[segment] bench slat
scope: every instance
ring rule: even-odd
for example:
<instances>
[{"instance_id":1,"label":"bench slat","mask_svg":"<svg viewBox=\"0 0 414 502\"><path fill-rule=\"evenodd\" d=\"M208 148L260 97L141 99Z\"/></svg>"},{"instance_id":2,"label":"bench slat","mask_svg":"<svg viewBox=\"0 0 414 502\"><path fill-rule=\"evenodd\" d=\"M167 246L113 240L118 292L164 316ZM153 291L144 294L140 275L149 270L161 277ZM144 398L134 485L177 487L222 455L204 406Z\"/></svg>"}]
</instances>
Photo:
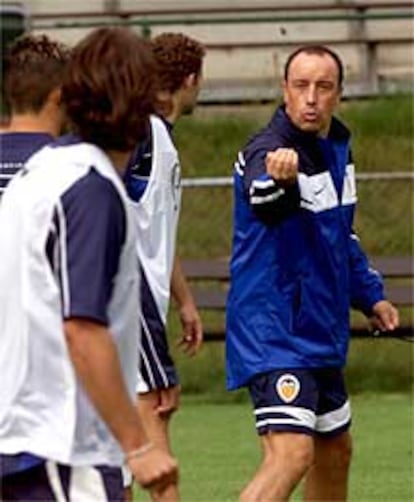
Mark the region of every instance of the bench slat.
<instances>
[{"instance_id":1,"label":"bench slat","mask_svg":"<svg viewBox=\"0 0 414 502\"><path fill-rule=\"evenodd\" d=\"M375 339L379 338L383 339L387 338L391 338L412 337L414 334L414 328L411 326L405 325L399 327L393 332L387 332L376 335L369 331L368 326L364 327L360 326L351 328L351 338L370 338ZM225 338L225 333L221 330L208 330L204 332L204 340L208 342L223 342Z\"/></svg>"},{"instance_id":2,"label":"bench slat","mask_svg":"<svg viewBox=\"0 0 414 502\"><path fill-rule=\"evenodd\" d=\"M204 309L215 310L225 310L226 304L227 292L225 291L204 289L200 288L193 288L192 290L197 306L200 310Z\"/></svg>"},{"instance_id":3,"label":"bench slat","mask_svg":"<svg viewBox=\"0 0 414 502\"><path fill-rule=\"evenodd\" d=\"M409 256L397 256L395 257L373 257L371 260L372 267L380 272L385 278L412 277L414 276L414 271L413 258Z\"/></svg>"},{"instance_id":4,"label":"bench slat","mask_svg":"<svg viewBox=\"0 0 414 502\"><path fill-rule=\"evenodd\" d=\"M226 301L227 293L225 290L216 290L194 286L192 289L198 309L224 310ZM398 306L409 306L414 304L413 291L413 287L406 285L408 286L386 286L386 290L387 298L394 304Z\"/></svg>"},{"instance_id":5,"label":"bench slat","mask_svg":"<svg viewBox=\"0 0 414 502\"><path fill-rule=\"evenodd\" d=\"M186 277L190 280L217 280L224 281L229 280L229 265L226 259L219 260L217 259L188 259L182 261L182 266ZM414 264L412 256L392 256L390 257L374 257L370 260L373 268L379 271L384 277L395 278L414 277Z\"/></svg>"},{"instance_id":6,"label":"bench slat","mask_svg":"<svg viewBox=\"0 0 414 502\"><path fill-rule=\"evenodd\" d=\"M227 259L219 260L215 259L211 260L207 259L188 259L182 261L182 266L184 273L189 280L208 280L229 281L229 265Z\"/></svg>"},{"instance_id":7,"label":"bench slat","mask_svg":"<svg viewBox=\"0 0 414 502\"><path fill-rule=\"evenodd\" d=\"M386 285L385 289L386 293L387 299L397 306L402 306L406 307L414 304L414 298L413 296L414 292L413 287L408 285L398 286L390 285Z\"/></svg>"},{"instance_id":8,"label":"bench slat","mask_svg":"<svg viewBox=\"0 0 414 502\"><path fill-rule=\"evenodd\" d=\"M229 278L229 265L226 259L219 260L213 259L193 260L184 260L182 264L185 275L192 284L192 290L197 306L201 310L221 312L225 312ZM414 294L413 281L414 273L412 256L396 256L394 257L372 257L371 262L372 267L380 272L384 278L386 295L391 302L400 307L412 307L414 303ZM413 325L406 325L399 328L395 332L382 334L379 337L409 337L413 335ZM224 329L210 329L205 326L205 341L224 341ZM351 337L366 337L373 336L369 331L367 326L352 325L351 332ZM404 280L403 285L394 282Z\"/></svg>"}]
</instances>

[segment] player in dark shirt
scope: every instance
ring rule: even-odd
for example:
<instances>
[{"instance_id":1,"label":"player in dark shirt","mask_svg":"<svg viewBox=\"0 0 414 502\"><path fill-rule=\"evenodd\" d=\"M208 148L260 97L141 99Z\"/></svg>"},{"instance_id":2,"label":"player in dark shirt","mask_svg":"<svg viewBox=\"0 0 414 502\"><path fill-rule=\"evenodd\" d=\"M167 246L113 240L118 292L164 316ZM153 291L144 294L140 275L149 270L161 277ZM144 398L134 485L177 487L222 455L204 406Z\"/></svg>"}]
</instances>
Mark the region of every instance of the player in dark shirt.
<instances>
[{"instance_id":1,"label":"player in dark shirt","mask_svg":"<svg viewBox=\"0 0 414 502\"><path fill-rule=\"evenodd\" d=\"M50 39L45 35L25 35L15 40L6 53L4 69L4 84L5 96L11 110L10 121L0 135L0 198L6 186L14 175L25 163L32 154L59 135L62 128L63 118L61 103L60 88L64 71L70 56L70 51L66 46Z\"/></svg>"}]
</instances>

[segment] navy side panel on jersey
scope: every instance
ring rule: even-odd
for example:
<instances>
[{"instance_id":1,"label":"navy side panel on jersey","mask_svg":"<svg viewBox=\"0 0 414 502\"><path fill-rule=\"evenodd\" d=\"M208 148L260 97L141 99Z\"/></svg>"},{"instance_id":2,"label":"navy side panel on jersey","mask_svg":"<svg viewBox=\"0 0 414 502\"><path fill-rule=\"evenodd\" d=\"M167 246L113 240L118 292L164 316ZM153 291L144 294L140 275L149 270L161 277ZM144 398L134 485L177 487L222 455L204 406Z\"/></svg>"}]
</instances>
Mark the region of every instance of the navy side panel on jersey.
<instances>
[{"instance_id":1,"label":"navy side panel on jersey","mask_svg":"<svg viewBox=\"0 0 414 502\"><path fill-rule=\"evenodd\" d=\"M144 194L151 173L152 159L152 139L151 136L142 143L138 145L131 156L125 173L124 180L127 192L129 196L133 201L138 202Z\"/></svg>"},{"instance_id":2,"label":"navy side panel on jersey","mask_svg":"<svg viewBox=\"0 0 414 502\"><path fill-rule=\"evenodd\" d=\"M141 350L140 354L141 364L141 373L142 377L150 389L168 388L178 384L178 376L176 372L175 367L169 352L165 326L160 316L147 280L144 272L141 268L141 302L142 306L141 325Z\"/></svg>"},{"instance_id":3,"label":"navy side panel on jersey","mask_svg":"<svg viewBox=\"0 0 414 502\"><path fill-rule=\"evenodd\" d=\"M147 139L143 142L137 145L130 158L126 170L124 177L127 192L130 198L135 202L139 202L145 191L151 174L152 164L152 156L153 140L151 130L150 128ZM158 117L163 121L171 137L173 125L166 120L162 117Z\"/></svg>"},{"instance_id":4,"label":"navy side panel on jersey","mask_svg":"<svg viewBox=\"0 0 414 502\"><path fill-rule=\"evenodd\" d=\"M144 273L141 268L141 334L142 332L140 359L141 376L150 389L167 388L178 384L178 376L169 351L165 325L159 314L155 300ZM138 145L130 158L124 178L127 192L130 198L135 202L140 201L147 187L151 175L153 158L152 152L153 146L153 138L150 131L147 140ZM160 117L170 134L172 134L172 124Z\"/></svg>"},{"instance_id":5,"label":"navy side panel on jersey","mask_svg":"<svg viewBox=\"0 0 414 502\"><path fill-rule=\"evenodd\" d=\"M0 454L0 485L3 481L3 478L9 475L28 470L35 466L40 464L44 462L44 459L38 457L28 453L19 453L11 455Z\"/></svg>"},{"instance_id":6,"label":"navy side panel on jersey","mask_svg":"<svg viewBox=\"0 0 414 502\"><path fill-rule=\"evenodd\" d=\"M38 150L53 140L51 135L44 133L2 133L0 136L0 197L13 176L20 170L28 159Z\"/></svg>"},{"instance_id":7,"label":"navy side panel on jersey","mask_svg":"<svg viewBox=\"0 0 414 502\"><path fill-rule=\"evenodd\" d=\"M53 271L61 286L63 311L64 318L83 317L106 325L108 321L107 316L107 305L111 294L114 277L118 269L120 252L126 236L126 221L123 206L118 194L110 181L101 176L92 168L88 175L78 181L64 194L56 208L46 247L47 254Z\"/></svg>"}]
</instances>

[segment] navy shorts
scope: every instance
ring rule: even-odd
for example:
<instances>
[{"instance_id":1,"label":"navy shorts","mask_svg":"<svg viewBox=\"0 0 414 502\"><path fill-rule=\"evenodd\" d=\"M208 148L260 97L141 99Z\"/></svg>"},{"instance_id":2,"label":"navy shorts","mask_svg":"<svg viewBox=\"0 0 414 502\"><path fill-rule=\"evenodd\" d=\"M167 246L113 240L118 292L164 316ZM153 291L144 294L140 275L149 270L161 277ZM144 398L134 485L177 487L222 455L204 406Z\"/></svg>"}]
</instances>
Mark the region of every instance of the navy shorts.
<instances>
[{"instance_id":1,"label":"navy shorts","mask_svg":"<svg viewBox=\"0 0 414 502\"><path fill-rule=\"evenodd\" d=\"M49 461L45 461L19 472L0 477L0 500L15 501L50 501L54 500L62 502L71 501L124 501L124 493L121 469L113 467L71 467L62 465Z\"/></svg>"},{"instance_id":2,"label":"navy shorts","mask_svg":"<svg viewBox=\"0 0 414 502\"><path fill-rule=\"evenodd\" d=\"M253 404L257 430L259 435L265 434L272 431L277 432L298 432L312 435L317 434L329 436L336 435L348 429L351 423L351 410L345 386L342 370L335 368L326 368L322 369L289 369L277 370L258 375L249 382L249 389Z\"/></svg>"}]
</instances>

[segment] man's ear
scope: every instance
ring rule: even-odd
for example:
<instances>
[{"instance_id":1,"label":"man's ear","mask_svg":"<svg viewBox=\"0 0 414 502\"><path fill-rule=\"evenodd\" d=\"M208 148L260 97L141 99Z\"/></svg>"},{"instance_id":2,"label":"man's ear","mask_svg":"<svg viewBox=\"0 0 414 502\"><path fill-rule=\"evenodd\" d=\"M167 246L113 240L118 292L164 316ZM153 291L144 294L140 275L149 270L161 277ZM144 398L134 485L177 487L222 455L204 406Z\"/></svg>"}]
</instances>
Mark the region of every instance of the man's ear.
<instances>
[{"instance_id":1,"label":"man's ear","mask_svg":"<svg viewBox=\"0 0 414 502\"><path fill-rule=\"evenodd\" d=\"M281 83L282 93L284 102L286 102L287 83L285 79L283 79Z\"/></svg>"},{"instance_id":2,"label":"man's ear","mask_svg":"<svg viewBox=\"0 0 414 502\"><path fill-rule=\"evenodd\" d=\"M343 92L343 87L342 84L339 88L337 96L336 104L337 104L338 106L341 101Z\"/></svg>"},{"instance_id":3,"label":"man's ear","mask_svg":"<svg viewBox=\"0 0 414 502\"><path fill-rule=\"evenodd\" d=\"M55 87L49 94L47 100L49 103L55 106L60 106L61 104L62 96L61 87Z\"/></svg>"},{"instance_id":4,"label":"man's ear","mask_svg":"<svg viewBox=\"0 0 414 502\"><path fill-rule=\"evenodd\" d=\"M195 73L191 73L184 78L184 85L186 88L193 87L197 84L198 80L198 75Z\"/></svg>"}]
</instances>

